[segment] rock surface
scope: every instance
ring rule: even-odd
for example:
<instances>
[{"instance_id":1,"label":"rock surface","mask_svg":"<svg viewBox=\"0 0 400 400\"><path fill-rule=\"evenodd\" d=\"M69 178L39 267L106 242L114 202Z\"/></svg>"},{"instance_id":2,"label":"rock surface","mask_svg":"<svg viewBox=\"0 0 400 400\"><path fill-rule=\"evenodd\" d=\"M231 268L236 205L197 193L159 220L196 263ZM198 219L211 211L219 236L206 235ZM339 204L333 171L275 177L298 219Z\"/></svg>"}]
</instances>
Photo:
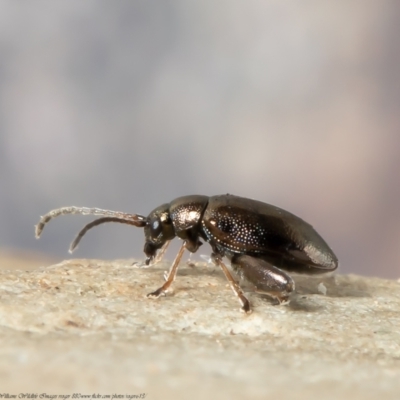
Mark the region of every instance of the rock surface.
<instances>
[{"instance_id":1,"label":"rock surface","mask_svg":"<svg viewBox=\"0 0 400 400\"><path fill-rule=\"evenodd\" d=\"M182 264L172 290L167 296L156 300L146 298L145 294L161 286L168 264L164 263L148 268L138 268L129 260L114 261L82 260L75 259L31 271L13 270L0 270L0 359L1 395L42 394L49 396L74 395L118 395L125 399L135 395L150 399L267 399L330 399L347 398L355 399L400 399L400 282L354 276L316 277L295 277L297 291L290 304L285 306L274 306L270 300L251 291L246 292L253 306L253 314L245 315L239 311L239 303L229 288L221 271L214 266L198 263L195 267Z\"/></svg>"}]
</instances>

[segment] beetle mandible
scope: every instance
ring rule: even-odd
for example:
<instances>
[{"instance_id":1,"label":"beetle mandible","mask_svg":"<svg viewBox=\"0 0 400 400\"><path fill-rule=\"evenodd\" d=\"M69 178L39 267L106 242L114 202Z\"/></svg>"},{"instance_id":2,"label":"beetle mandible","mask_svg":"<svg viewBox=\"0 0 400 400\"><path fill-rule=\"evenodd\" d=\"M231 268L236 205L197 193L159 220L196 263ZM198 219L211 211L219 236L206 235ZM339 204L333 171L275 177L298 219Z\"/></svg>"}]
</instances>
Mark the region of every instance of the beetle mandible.
<instances>
[{"instance_id":1,"label":"beetle mandible","mask_svg":"<svg viewBox=\"0 0 400 400\"><path fill-rule=\"evenodd\" d=\"M42 217L36 227L36 237L39 238L45 225L52 219L61 215L72 214L93 215L102 217L84 226L70 246L70 253L74 250L83 236L89 229L106 222L117 222L144 228L145 238L144 252L146 256L146 265L159 260L171 240L177 237L184 241L165 278L165 284L146 296L157 298L168 290L175 278L179 263L186 249L194 254L204 241L209 243L212 249L211 260L222 269L232 289L239 299L244 312L251 312L250 303L222 259L227 258L238 275L253 284L257 290L277 299L279 303L287 302L295 287L293 279L283 270L301 273L323 273L335 270L338 265L338 259L324 240L311 225L293 214L278 207L250 199L227 194L209 197L202 195L191 195L177 198L154 209L147 217L140 215L93 208L77 207L65 207L53 210Z\"/></svg>"}]
</instances>

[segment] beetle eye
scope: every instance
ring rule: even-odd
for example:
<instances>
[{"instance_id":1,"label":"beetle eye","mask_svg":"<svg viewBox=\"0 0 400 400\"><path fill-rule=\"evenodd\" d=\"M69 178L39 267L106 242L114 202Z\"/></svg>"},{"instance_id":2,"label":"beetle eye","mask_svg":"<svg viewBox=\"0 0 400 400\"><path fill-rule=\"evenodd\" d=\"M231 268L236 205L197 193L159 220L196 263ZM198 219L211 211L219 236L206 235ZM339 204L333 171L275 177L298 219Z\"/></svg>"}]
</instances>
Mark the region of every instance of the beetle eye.
<instances>
[{"instance_id":1,"label":"beetle eye","mask_svg":"<svg viewBox=\"0 0 400 400\"><path fill-rule=\"evenodd\" d=\"M150 226L151 236L152 238L156 238L161 234L162 230L162 225L158 217L150 221Z\"/></svg>"}]
</instances>

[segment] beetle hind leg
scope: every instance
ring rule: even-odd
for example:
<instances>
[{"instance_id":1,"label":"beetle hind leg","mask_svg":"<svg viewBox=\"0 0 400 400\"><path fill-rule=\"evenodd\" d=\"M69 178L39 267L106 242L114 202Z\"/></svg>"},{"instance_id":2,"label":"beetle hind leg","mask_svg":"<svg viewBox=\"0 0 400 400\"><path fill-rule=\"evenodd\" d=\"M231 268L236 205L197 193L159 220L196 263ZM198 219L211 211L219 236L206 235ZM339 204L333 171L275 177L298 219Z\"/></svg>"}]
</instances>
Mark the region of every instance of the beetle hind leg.
<instances>
[{"instance_id":1,"label":"beetle hind leg","mask_svg":"<svg viewBox=\"0 0 400 400\"><path fill-rule=\"evenodd\" d=\"M231 260L233 268L237 270L239 274L251 283L256 287L256 291L277 299L280 304L288 302L290 294L294 291L295 285L293 279L283 271L262 259L246 255L235 255Z\"/></svg>"}]
</instances>

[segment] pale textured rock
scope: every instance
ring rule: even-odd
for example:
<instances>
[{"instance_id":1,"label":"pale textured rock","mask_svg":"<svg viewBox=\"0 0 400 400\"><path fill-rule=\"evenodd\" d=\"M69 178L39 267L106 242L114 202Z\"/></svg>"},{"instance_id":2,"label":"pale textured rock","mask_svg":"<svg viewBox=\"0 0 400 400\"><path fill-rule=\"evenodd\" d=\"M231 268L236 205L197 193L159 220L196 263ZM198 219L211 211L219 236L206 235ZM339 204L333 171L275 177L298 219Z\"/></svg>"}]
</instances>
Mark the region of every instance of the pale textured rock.
<instances>
[{"instance_id":1,"label":"pale textured rock","mask_svg":"<svg viewBox=\"0 0 400 400\"><path fill-rule=\"evenodd\" d=\"M199 263L196 267L182 266L170 294L157 300L146 299L145 294L161 286L166 263L142 270L132 265L132 261L69 260L53 266L28 272L16 270L0 271L0 331L1 343L0 372L2 393L93 394L145 394L148 399L198 399L202 398L237 399L293 398L322 399L349 398L353 399L400 398L400 286L399 282L353 276L340 276L325 278L296 277L297 292L289 306L275 306L266 298L251 291L247 292L254 310L250 316L239 312L239 304L217 267Z\"/></svg>"}]
</instances>

